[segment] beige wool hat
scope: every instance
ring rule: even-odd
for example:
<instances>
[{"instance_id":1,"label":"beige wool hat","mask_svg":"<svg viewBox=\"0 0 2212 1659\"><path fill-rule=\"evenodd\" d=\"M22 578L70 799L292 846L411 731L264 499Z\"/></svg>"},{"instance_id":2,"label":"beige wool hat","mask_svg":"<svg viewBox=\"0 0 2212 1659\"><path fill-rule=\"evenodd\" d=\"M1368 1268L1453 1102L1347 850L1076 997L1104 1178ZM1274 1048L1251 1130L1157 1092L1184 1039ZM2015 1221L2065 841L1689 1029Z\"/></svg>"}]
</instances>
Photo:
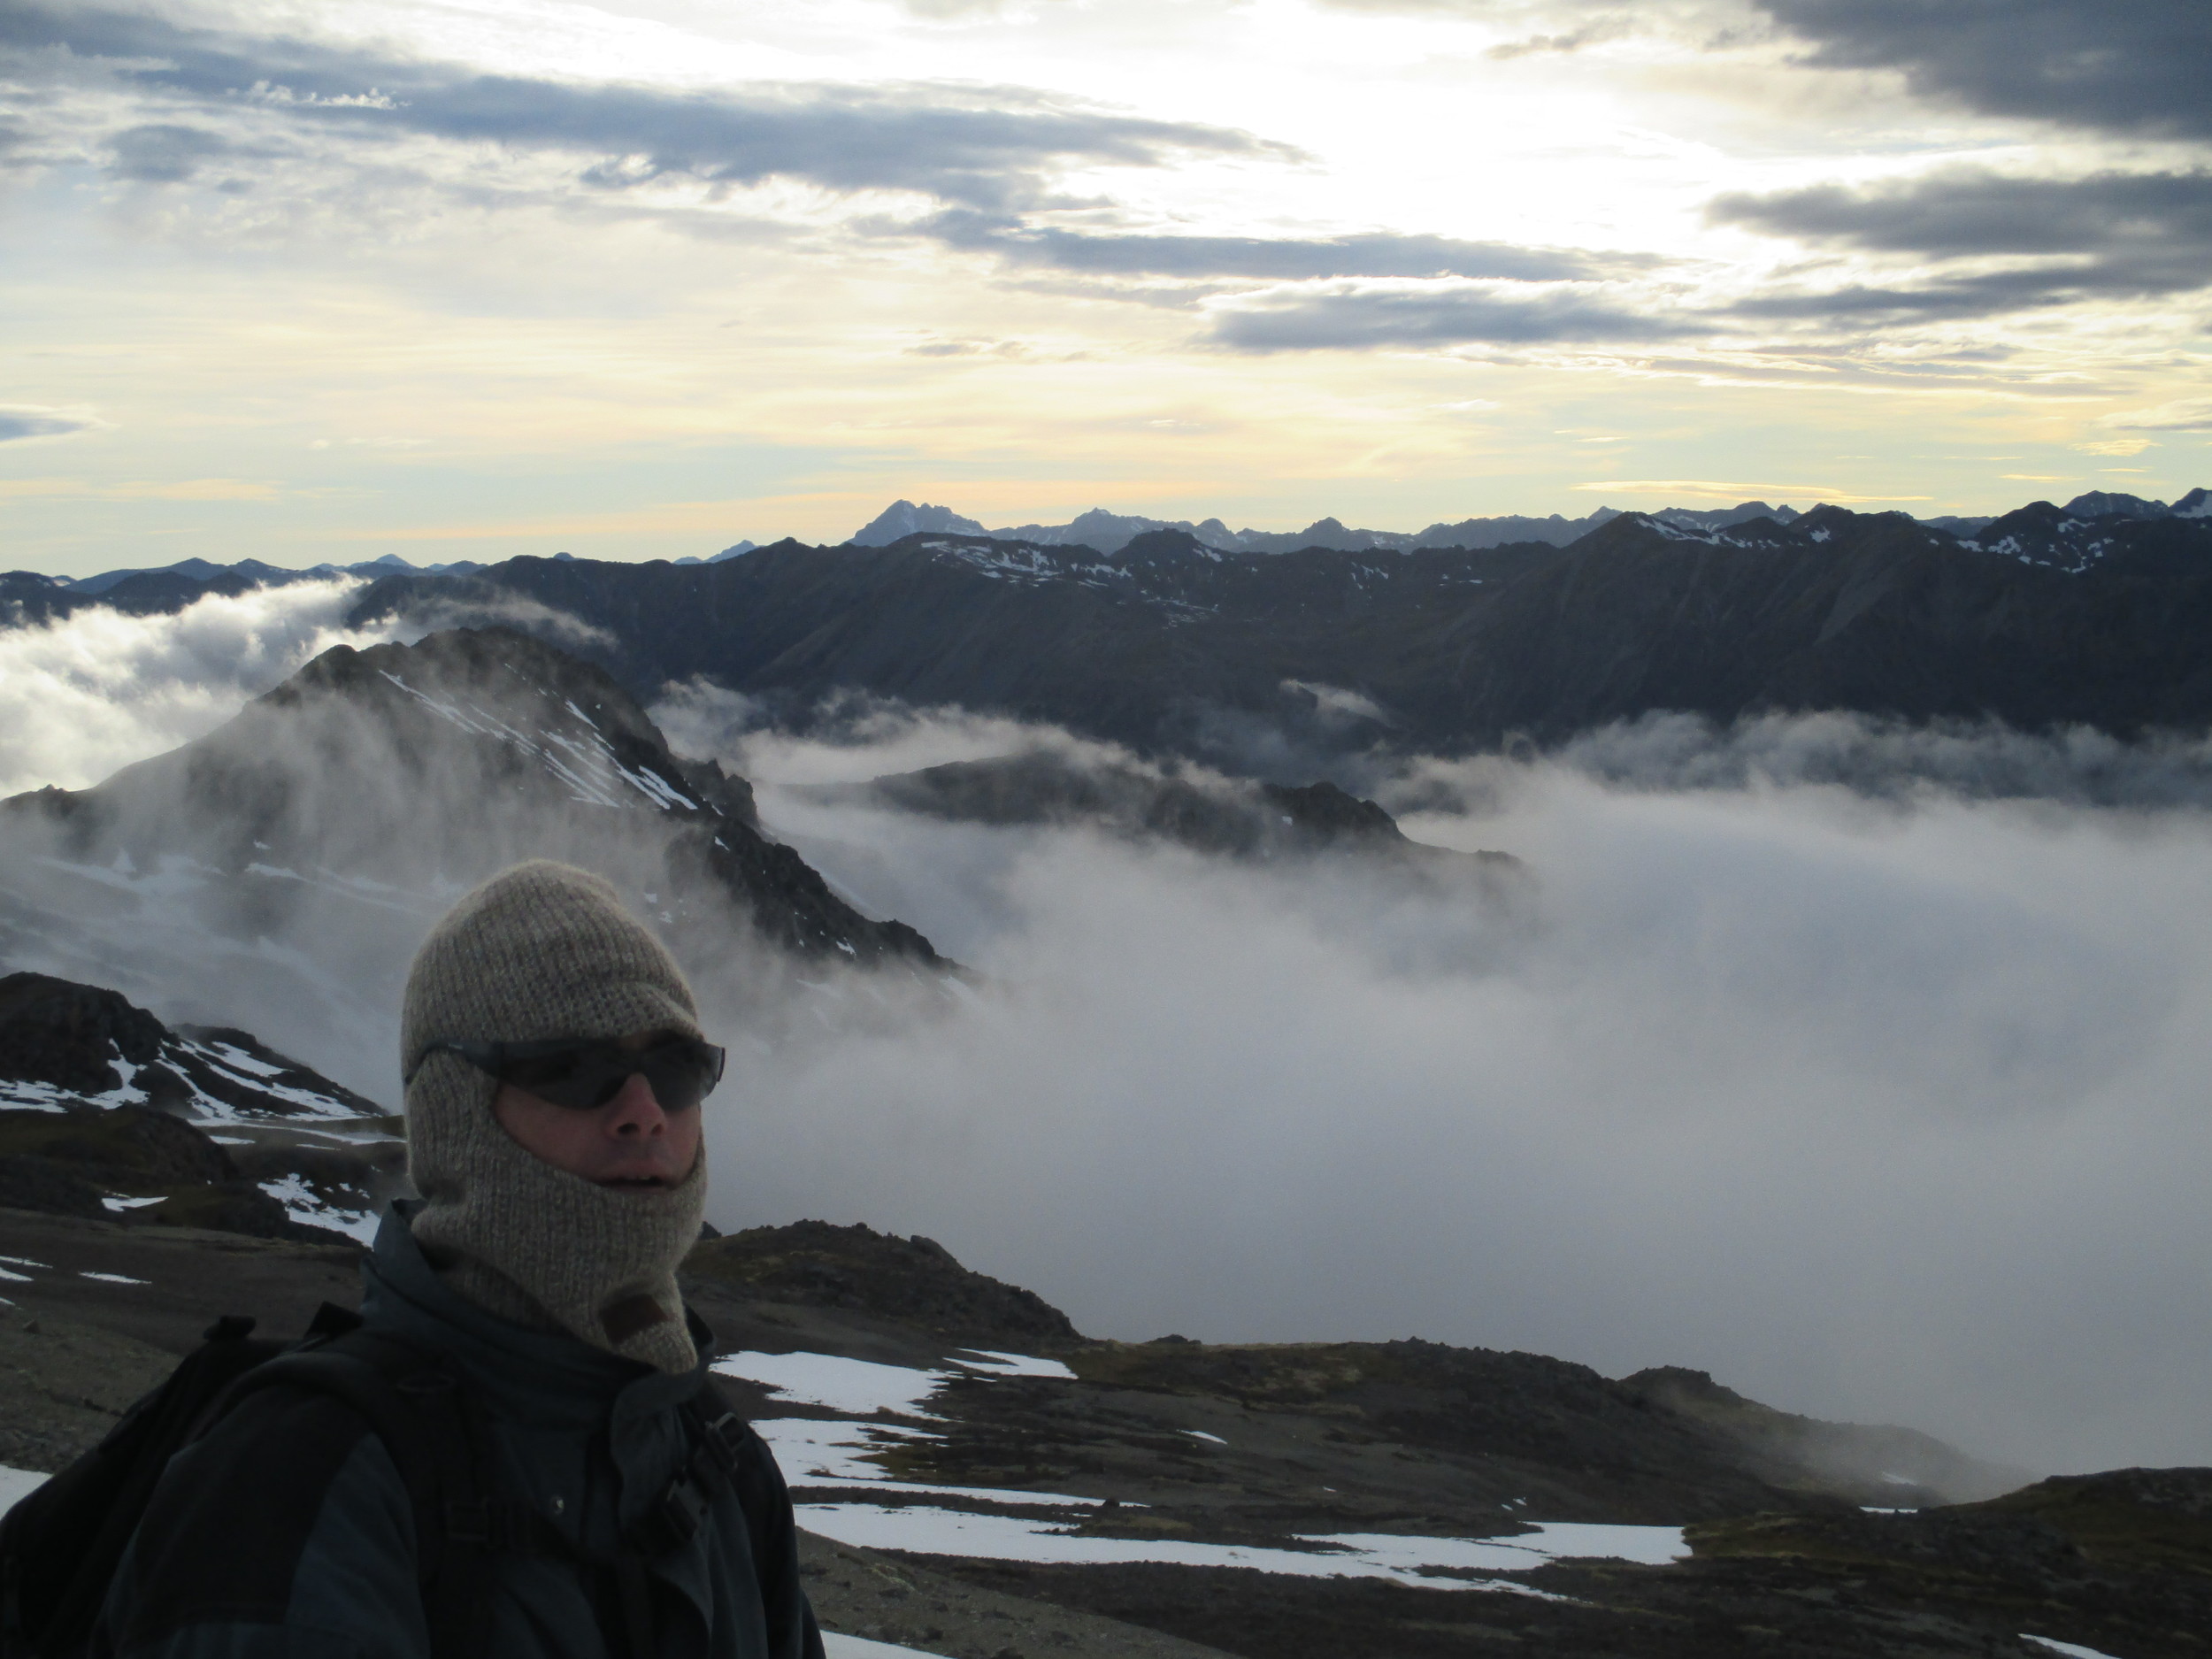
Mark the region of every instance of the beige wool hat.
<instances>
[{"instance_id":1,"label":"beige wool hat","mask_svg":"<svg viewBox=\"0 0 2212 1659\"><path fill-rule=\"evenodd\" d=\"M704 1149L683 1182L662 1192L609 1189L545 1163L513 1140L492 1116L497 1080L436 1043L455 1041L528 1041L559 1038L610 1039L655 1030L702 1037L691 988L664 945L625 910L615 889L600 877L553 861L535 860L510 868L467 894L437 925L414 957L404 997L402 1036L410 1174L426 1202L411 1224L426 1256L456 1291L495 1316L537 1327L565 1330L590 1345L677 1373L696 1364L674 1271L698 1236L707 1190Z\"/></svg>"}]
</instances>

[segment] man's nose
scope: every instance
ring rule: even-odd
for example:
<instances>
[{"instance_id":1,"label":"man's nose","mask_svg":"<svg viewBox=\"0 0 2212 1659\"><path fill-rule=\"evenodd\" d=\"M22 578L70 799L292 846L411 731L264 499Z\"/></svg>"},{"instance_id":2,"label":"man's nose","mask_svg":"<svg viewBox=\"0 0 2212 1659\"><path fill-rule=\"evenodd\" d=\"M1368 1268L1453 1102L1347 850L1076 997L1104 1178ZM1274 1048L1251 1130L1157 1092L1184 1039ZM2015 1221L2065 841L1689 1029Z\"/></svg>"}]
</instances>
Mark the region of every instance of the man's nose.
<instances>
[{"instance_id":1,"label":"man's nose","mask_svg":"<svg viewBox=\"0 0 2212 1659\"><path fill-rule=\"evenodd\" d=\"M669 1122L642 1072L630 1075L611 1105L607 1125L611 1133L625 1137L650 1137L666 1134Z\"/></svg>"}]
</instances>

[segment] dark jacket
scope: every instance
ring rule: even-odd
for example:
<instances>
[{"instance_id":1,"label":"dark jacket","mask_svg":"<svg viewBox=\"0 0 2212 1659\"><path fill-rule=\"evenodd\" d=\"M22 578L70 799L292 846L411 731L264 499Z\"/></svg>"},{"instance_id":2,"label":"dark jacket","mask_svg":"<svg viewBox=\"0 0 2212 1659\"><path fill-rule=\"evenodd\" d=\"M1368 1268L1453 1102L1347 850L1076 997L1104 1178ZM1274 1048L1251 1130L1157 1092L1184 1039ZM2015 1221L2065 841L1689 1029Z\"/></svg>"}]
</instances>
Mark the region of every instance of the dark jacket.
<instances>
[{"instance_id":1,"label":"dark jacket","mask_svg":"<svg viewBox=\"0 0 2212 1659\"><path fill-rule=\"evenodd\" d=\"M430 1634L419 1581L414 1517L407 1490L382 1441L348 1405L291 1386L273 1386L248 1396L211 1434L173 1458L114 1578L94 1643L95 1654L147 1659L430 1659ZM495 1483L507 1497L526 1499L576 1547L605 1556L677 1472L691 1448L680 1407L705 1387L706 1366L673 1377L581 1343L491 1317L450 1291L425 1262L403 1216L388 1210L365 1268L365 1326L444 1351L484 1406ZM708 1517L690 1543L651 1562L655 1659L822 1659L821 1640L799 1582L790 1502L767 1449L749 1432L736 1481L715 1479ZM494 1557L488 1659L611 1659L624 1626L608 1576L543 1551ZM750 1489L751 1525L739 1487Z\"/></svg>"}]
</instances>

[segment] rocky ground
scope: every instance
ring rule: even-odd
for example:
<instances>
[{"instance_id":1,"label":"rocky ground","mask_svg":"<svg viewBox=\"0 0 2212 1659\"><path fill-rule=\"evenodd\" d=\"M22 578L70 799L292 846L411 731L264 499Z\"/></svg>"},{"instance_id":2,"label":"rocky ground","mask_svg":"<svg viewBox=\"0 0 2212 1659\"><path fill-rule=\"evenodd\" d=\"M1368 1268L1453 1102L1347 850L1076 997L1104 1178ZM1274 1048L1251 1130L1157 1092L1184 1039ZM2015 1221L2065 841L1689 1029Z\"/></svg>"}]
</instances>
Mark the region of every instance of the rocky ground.
<instances>
[{"instance_id":1,"label":"rocky ground","mask_svg":"<svg viewBox=\"0 0 2212 1659\"><path fill-rule=\"evenodd\" d=\"M2123 1659L2194 1659L2212 1649L2212 1471L2124 1471L2038 1482L1991 1468L1909 1432L1809 1423L1745 1401L1693 1372L1609 1379L1560 1361L1417 1343L1251 1348L1091 1342L1033 1294L969 1272L931 1242L810 1223L704 1241L686 1286L727 1348L801 1360L825 1354L937 1386L924 1406L812 1404L801 1387L728 1379L726 1387L770 1432L867 1448L853 1462L783 1453L803 1523L837 1532L855 1515L1012 1525L1035 1534L1171 1556L1177 1545L1263 1551L1307 1566L1291 1572L1167 1559L1074 1563L870 1547L816 1533L805 1546L809 1587L828 1628L965 1659L1081 1654L1164 1659L1517 1655L1651 1659L1718 1655L2044 1655L2038 1635ZM354 1299L356 1248L0 1209L0 1463L51 1469L88 1443L220 1312L254 1311L271 1333L301 1328L319 1302ZM1555 1554L1515 1567L1332 1578L1313 1539L1542 1540L1538 1522L1681 1527L1681 1557L1661 1564Z\"/></svg>"}]
</instances>

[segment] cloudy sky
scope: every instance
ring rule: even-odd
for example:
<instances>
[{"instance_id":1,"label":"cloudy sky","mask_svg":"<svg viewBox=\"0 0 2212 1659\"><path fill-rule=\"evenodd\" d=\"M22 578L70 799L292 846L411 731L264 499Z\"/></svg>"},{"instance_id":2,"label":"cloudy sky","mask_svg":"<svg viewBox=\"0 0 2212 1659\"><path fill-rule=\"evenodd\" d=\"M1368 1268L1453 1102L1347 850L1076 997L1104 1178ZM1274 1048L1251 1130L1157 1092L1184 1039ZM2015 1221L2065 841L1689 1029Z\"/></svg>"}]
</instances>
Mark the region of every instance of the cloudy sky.
<instances>
[{"instance_id":1,"label":"cloudy sky","mask_svg":"<svg viewBox=\"0 0 2212 1659\"><path fill-rule=\"evenodd\" d=\"M838 541L896 495L943 502L992 524L1062 519L1091 506L1294 529L1323 514L1394 530L1470 515L1816 498L1944 513L2110 488L2169 499L2212 476L2212 12L2193 0L351 0L343 7L276 0L0 0L0 528L7 565L70 573L186 557L674 557L787 534Z\"/></svg>"}]
</instances>

